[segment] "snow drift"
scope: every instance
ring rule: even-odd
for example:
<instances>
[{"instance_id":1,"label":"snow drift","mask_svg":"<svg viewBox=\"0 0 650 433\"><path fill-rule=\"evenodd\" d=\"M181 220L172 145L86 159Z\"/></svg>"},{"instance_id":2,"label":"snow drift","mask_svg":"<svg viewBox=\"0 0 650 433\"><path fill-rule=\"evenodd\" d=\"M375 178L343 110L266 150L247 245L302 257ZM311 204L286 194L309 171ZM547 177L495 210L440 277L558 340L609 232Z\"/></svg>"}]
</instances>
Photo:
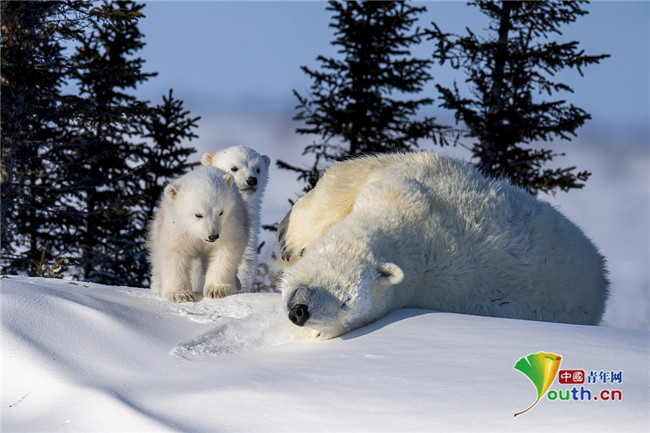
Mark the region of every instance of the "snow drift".
<instances>
[{"instance_id":1,"label":"snow drift","mask_svg":"<svg viewBox=\"0 0 650 433\"><path fill-rule=\"evenodd\" d=\"M241 294L218 300L203 299L196 303L172 305L150 295L148 290L68 281L11 277L2 279L2 431L226 431L231 432L336 431L341 432L426 431L647 431L650 420L648 355L650 332L644 331L490 318L420 310L399 310L377 322L330 341L309 343L295 340L280 305L279 294ZM514 419L513 414L529 406L537 396L532 382L512 367L521 357L544 350L563 355L561 369L581 369L588 373L622 372L622 383L600 382L580 385L596 396L603 389L620 389L622 401L542 399L531 411ZM550 390L565 392L571 386L559 384L557 378Z\"/></svg>"}]
</instances>

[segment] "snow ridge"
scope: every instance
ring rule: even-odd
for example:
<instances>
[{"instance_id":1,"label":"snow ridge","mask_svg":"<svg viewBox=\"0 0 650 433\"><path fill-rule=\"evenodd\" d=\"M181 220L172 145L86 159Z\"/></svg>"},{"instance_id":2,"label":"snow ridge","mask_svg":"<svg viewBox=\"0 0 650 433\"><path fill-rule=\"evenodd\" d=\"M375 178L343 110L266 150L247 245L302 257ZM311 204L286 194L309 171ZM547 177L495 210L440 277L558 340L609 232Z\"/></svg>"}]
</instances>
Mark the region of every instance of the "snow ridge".
<instances>
[{"instance_id":1,"label":"snow ridge","mask_svg":"<svg viewBox=\"0 0 650 433\"><path fill-rule=\"evenodd\" d=\"M650 372L647 367L650 335L647 331L514 320L405 309L396 311L376 322L332 340L320 342L299 342L293 337L276 294L241 294L218 300L201 300L191 304L173 305L148 294L149 290L32 278L10 277L0 279L2 318L1 430L15 432L54 431L109 431L278 432L291 431L299 419L301 432L358 432L501 431L644 432L650 424ZM561 369L610 370L622 371L622 384L584 385L593 389L620 389L622 401L552 401L544 398L531 411L514 419L512 415L530 404L536 395L535 386L513 367L519 358L542 351L562 355ZM555 381L550 390L565 392L568 388Z\"/></svg>"}]
</instances>

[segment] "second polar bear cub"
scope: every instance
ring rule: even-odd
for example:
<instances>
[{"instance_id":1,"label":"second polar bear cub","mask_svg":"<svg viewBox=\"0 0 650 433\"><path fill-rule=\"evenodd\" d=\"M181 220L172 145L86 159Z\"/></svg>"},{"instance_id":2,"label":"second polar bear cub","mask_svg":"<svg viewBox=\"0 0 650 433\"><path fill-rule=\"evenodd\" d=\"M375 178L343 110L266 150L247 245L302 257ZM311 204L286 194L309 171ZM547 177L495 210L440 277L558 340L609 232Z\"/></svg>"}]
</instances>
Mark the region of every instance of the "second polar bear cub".
<instances>
[{"instance_id":1,"label":"second polar bear cub","mask_svg":"<svg viewBox=\"0 0 650 433\"><path fill-rule=\"evenodd\" d=\"M267 155L262 155L253 149L243 146L233 146L215 153L204 153L200 161L205 165L211 165L233 175L247 208L249 221L249 231L247 243L241 263L238 269L237 274L242 286L242 291L249 292L255 279L258 256L257 252L259 235L261 223L261 205L265 189L268 182L268 174L270 159Z\"/></svg>"},{"instance_id":2,"label":"second polar bear cub","mask_svg":"<svg viewBox=\"0 0 650 433\"><path fill-rule=\"evenodd\" d=\"M165 187L158 209L150 226L146 245L148 250L151 267L151 292L171 302L188 302L194 300L192 281L196 279L192 272L200 268L194 265L198 260L204 278L203 295L208 298L218 298L237 293L240 284L235 274L245 249L248 233L248 221L246 208L237 187L233 187L235 177L214 167L202 166L176 179Z\"/></svg>"}]
</instances>

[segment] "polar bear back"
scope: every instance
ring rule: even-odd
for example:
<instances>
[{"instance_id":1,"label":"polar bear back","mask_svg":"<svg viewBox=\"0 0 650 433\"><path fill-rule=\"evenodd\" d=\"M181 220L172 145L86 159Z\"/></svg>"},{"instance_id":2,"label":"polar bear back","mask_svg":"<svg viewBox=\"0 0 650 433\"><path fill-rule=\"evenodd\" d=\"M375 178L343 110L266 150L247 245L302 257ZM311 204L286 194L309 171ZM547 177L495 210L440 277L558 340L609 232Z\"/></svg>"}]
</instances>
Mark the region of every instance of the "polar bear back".
<instances>
[{"instance_id":1,"label":"polar bear back","mask_svg":"<svg viewBox=\"0 0 650 433\"><path fill-rule=\"evenodd\" d=\"M423 153L376 158L369 164L374 172L370 177L383 183L396 173L419 184L430 210L425 219L417 222L419 238L428 245L426 268L421 287L435 287L435 290L418 290L407 306L435 308L470 313L551 320L580 323L597 323L603 313L608 284L604 272L604 260L595 247L579 228L553 207L503 179L488 180L472 165L439 154ZM405 203L403 198L392 198L384 194L370 194L377 205L384 206L388 203ZM476 289L499 295L488 303L476 301ZM555 298L562 299L561 305L577 306L573 310L555 311ZM405 219L414 208L413 204L405 204L399 210ZM512 298L522 291L526 291L524 304ZM457 305L463 294L467 300L464 306ZM364 202L354 206L368 208L371 204ZM359 170L360 159L353 170ZM517 309L509 314L508 309Z\"/></svg>"}]
</instances>

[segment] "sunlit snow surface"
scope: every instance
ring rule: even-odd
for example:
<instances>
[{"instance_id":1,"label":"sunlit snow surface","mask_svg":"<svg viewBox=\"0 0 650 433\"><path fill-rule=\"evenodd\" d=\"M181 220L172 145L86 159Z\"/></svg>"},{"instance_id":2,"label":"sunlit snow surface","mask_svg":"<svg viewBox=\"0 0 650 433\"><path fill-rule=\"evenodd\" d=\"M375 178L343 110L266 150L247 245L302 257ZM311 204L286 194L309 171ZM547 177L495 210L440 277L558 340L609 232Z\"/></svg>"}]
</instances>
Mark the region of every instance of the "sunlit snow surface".
<instances>
[{"instance_id":1,"label":"sunlit snow surface","mask_svg":"<svg viewBox=\"0 0 650 433\"><path fill-rule=\"evenodd\" d=\"M554 431L647 431L650 424L649 331L642 331L500 319L418 310L400 310L369 326L326 342L298 342L283 314L278 294L242 294L219 300L204 299L192 304L173 305L150 295L146 289L111 287L77 282L11 277L2 279L2 432L84 431L311 432ZM581 369L587 371L622 371L622 383L584 385L592 390L620 389L623 401L542 401L529 412L514 419L513 414L528 407L537 397L533 383L512 367L521 357L542 351L563 356L561 369ZM566 391L570 386L556 383L550 389Z\"/></svg>"}]
</instances>

